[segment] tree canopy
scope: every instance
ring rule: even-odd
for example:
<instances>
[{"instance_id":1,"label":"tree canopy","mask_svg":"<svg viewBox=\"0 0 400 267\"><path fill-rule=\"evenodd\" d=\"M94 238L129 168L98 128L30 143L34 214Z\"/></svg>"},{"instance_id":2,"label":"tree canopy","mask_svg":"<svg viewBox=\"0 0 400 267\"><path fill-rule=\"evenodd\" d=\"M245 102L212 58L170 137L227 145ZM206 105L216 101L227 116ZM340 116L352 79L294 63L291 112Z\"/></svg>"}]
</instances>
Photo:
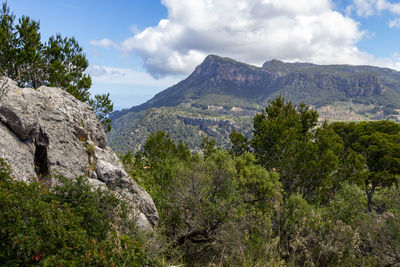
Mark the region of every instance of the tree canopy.
<instances>
[{"instance_id":1,"label":"tree canopy","mask_svg":"<svg viewBox=\"0 0 400 267\"><path fill-rule=\"evenodd\" d=\"M278 172L280 176L280 180L285 191L289 193L301 193L306 199L324 201L329 197L329 191L332 187L335 179L340 179L337 177L343 144L340 139L327 123L323 124L320 128L315 128L317 124L318 114L303 103L297 107L290 102L286 102L283 97L277 97L276 100L270 102L268 106L259 114L255 115L254 120L254 134L251 144L259 163L268 170L274 170Z\"/></svg>"},{"instance_id":2,"label":"tree canopy","mask_svg":"<svg viewBox=\"0 0 400 267\"><path fill-rule=\"evenodd\" d=\"M113 110L113 105L109 98L109 94L96 95L91 98L89 90L92 84L90 75L85 72L89 64L83 51L82 48L74 38L63 37L59 34L50 37L48 41L44 43L41 42L40 26L39 22L32 19L28 16L23 16L16 21L15 15L11 12L5 1L0 11L0 75L10 78L17 82L19 86L37 88L41 86L59 87L71 94L76 98L91 105L102 123L107 132L112 128L108 116Z\"/></svg>"},{"instance_id":3,"label":"tree canopy","mask_svg":"<svg viewBox=\"0 0 400 267\"><path fill-rule=\"evenodd\" d=\"M363 175L361 182L364 183L365 189L368 200L368 209L371 210L372 200L374 194L377 189L390 186L399 182L400 166L400 126L394 122L390 121L371 121L372 122L349 123L337 122L332 124L333 129L344 141L345 146L347 150L354 151L364 158L365 165L363 167L365 175Z\"/></svg>"}]
</instances>

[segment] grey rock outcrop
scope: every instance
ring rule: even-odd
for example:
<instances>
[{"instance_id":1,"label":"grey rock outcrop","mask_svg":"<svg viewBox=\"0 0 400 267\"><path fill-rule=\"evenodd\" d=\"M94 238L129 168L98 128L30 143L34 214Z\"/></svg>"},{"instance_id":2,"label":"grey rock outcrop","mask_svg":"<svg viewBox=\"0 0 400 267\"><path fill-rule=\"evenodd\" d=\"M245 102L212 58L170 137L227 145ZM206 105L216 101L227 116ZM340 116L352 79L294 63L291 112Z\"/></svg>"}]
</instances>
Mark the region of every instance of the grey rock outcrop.
<instances>
[{"instance_id":1,"label":"grey rock outcrop","mask_svg":"<svg viewBox=\"0 0 400 267\"><path fill-rule=\"evenodd\" d=\"M102 126L90 106L76 99L66 92L58 88L42 87L35 89L18 87L15 82L8 79L2 82L2 91L0 95L0 157L5 159L11 168L14 176L18 179L28 181L33 178L38 180L59 175L72 179L79 176L88 176L90 182L94 185L111 189L125 199L135 207L137 219L137 224L145 228L151 228L157 223L158 215L154 202L144 189L129 177L115 153L108 147L105 133ZM48 180L51 185L56 182L54 178Z\"/></svg>"}]
</instances>

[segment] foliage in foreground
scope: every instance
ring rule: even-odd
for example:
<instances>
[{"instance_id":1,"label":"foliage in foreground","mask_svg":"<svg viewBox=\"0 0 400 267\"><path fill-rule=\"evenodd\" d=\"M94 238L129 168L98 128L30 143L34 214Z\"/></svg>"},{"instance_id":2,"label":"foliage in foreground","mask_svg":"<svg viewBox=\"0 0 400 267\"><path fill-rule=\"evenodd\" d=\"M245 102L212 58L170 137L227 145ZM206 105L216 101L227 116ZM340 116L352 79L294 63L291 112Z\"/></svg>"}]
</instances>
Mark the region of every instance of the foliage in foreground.
<instances>
[{"instance_id":1,"label":"foliage in foreground","mask_svg":"<svg viewBox=\"0 0 400 267\"><path fill-rule=\"evenodd\" d=\"M145 235L136 229L128 216L129 208L113 195L90 187L83 178L62 181L61 185L50 191L40 184L33 182L29 184L13 180L3 161L0 168L0 265L100 265L159 266L182 264L186 266L397 266L400 262L400 193L398 187L399 138L400 128L392 122L339 123L325 124L318 128L314 127L317 115L306 106L296 107L278 97L255 119L253 140L248 140L238 132L232 132L231 137L233 146L231 150L218 149L212 139L204 139L202 146L202 154L190 152L187 145L174 142L167 134L160 132L150 135L142 150L134 154L128 153L120 157L130 175L148 191L153 198L159 211L160 219L158 226L152 234Z\"/></svg>"},{"instance_id":2,"label":"foliage in foreground","mask_svg":"<svg viewBox=\"0 0 400 267\"><path fill-rule=\"evenodd\" d=\"M400 193L398 188L400 153L399 143L400 127L396 124L388 121L359 123L325 123L316 129L318 114L305 105L295 106L279 97L254 119L254 136L252 140L248 140L238 132L231 132L232 150L226 151L215 147L215 141L206 138L202 145L202 154L191 153L186 144L176 143L162 131L149 136L141 151L134 154L128 153L120 157L128 171L152 196L160 213L160 220L157 232L164 241L162 250L165 257L192 266L359 266L394 265L400 263Z\"/></svg>"},{"instance_id":3,"label":"foliage in foreground","mask_svg":"<svg viewBox=\"0 0 400 267\"><path fill-rule=\"evenodd\" d=\"M124 203L111 193L92 188L83 177L73 181L62 178L62 184L50 191L41 184L36 182L27 183L14 180L10 175L6 164L1 160L0 169L0 265L9 266L26 266L30 265L51 266L59 265L64 266L151 266L156 264L152 258L146 251L146 243L143 234L135 228L134 220L127 218L128 208Z\"/></svg>"}]
</instances>

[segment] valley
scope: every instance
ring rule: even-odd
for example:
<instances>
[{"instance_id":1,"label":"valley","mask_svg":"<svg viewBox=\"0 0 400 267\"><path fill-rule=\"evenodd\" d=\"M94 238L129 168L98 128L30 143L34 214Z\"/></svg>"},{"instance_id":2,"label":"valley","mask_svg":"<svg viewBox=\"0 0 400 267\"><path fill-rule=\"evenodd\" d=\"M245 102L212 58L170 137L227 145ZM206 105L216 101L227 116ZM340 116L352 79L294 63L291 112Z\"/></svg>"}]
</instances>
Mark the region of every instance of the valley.
<instances>
[{"instance_id":1,"label":"valley","mask_svg":"<svg viewBox=\"0 0 400 267\"><path fill-rule=\"evenodd\" d=\"M111 116L113 128L108 137L111 147L121 153L139 150L149 134L159 130L165 131L176 141L182 140L184 143L188 143L191 150L198 151L203 138L207 136L214 138L218 146L225 148L229 147L229 134L234 128L249 138L252 134L252 118L277 96L281 95L295 104L303 102L309 105L320 114L319 121L355 121L388 119L399 122L400 94L400 73L393 70L369 66L331 65L318 65L307 63L287 63L276 60L267 61L262 67L256 67L227 58L210 55L194 71L188 78L161 92L144 104L120 111L114 112Z\"/></svg>"}]
</instances>

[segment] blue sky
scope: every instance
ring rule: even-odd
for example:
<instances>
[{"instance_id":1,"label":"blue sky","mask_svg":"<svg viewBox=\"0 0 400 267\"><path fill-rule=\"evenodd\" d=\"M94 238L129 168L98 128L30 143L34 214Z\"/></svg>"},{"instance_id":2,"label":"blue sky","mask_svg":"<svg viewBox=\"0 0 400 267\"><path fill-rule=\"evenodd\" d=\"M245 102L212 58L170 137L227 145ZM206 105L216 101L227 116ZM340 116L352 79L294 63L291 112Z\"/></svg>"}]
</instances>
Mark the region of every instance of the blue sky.
<instances>
[{"instance_id":1,"label":"blue sky","mask_svg":"<svg viewBox=\"0 0 400 267\"><path fill-rule=\"evenodd\" d=\"M207 54L216 54L257 65L274 58L291 62L297 61L324 64L369 64L400 70L400 1L384 0L188 0L116 0L112 1L98 0L8 0L8 4L17 17L25 15L40 21L43 42L56 32L69 37L74 36L85 51L90 64L88 71L92 75L93 85L91 91L95 93L110 92L116 109L127 108L144 102L160 91L174 84L192 72Z\"/></svg>"}]
</instances>

